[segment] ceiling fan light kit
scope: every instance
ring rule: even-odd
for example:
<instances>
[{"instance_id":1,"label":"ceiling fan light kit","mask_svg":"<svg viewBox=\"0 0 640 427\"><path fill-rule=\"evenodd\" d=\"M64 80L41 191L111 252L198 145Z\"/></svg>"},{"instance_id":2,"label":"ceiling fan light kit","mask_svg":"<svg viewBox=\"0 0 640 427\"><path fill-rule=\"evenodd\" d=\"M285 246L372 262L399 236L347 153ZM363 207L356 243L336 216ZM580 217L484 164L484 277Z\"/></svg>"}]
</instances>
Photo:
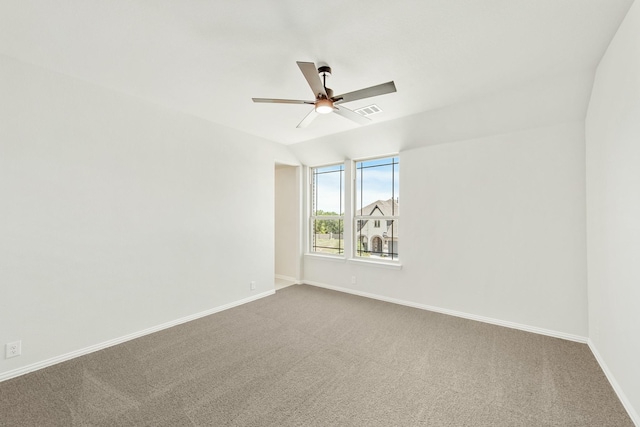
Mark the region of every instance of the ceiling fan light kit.
<instances>
[{"instance_id":1,"label":"ceiling fan light kit","mask_svg":"<svg viewBox=\"0 0 640 427\"><path fill-rule=\"evenodd\" d=\"M360 124L366 124L371 122L371 120L341 105L342 103L354 101L384 94L396 92L395 85L393 81L336 96L333 96L333 91L326 87L326 77L331 75L331 68L327 66L316 67L315 63L307 62L297 62L297 64L303 74L315 97L314 101L283 99L259 98L252 98L255 103L276 103L303 104L314 105L314 109L298 124L297 128L302 128L308 126L318 114L326 114L334 112L339 115Z\"/></svg>"},{"instance_id":2,"label":"ceiling fan light kit","mask_svg":"<svg viewBox=\"0 0 640 427\"><path fill-rule=\"evenodd\" d=\"M322 99L317 100L315 104L315 111L320 114L327 114L333 112L334 106L333 107L333 103L334 102L329 99L325 98L320 98Z\"/></svg>"}]
</instances>

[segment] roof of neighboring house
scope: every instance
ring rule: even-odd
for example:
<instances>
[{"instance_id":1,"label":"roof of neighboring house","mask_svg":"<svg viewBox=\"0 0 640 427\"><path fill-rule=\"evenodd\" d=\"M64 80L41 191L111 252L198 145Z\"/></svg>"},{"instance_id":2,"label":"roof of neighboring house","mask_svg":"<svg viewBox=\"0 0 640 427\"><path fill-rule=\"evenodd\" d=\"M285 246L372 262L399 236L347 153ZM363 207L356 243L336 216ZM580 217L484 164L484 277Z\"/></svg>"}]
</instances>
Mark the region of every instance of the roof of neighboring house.
<instances>
[{"instance_id":1,"label":"roof of neighboring house","mask_svg":"<svg viewBox=\"0 0 640 427\"><path fill-rule=\"evenodd\" d=\"M378 200L372 203L357 211L356 215L361 216L373 216L376 209L380 212L376 215L385 216L397 215L399 212L399 206L397 201L393 199L389 199L387 200Z\"/></svg>"},{"instance_id":2,"label":"roof of neighboring house","mask_svg":"<svg viewBox=\"0 0 640 427\"><path fill-rule=\"evenodd\" d=\"M397 215L399 212L398 202L392 198L387 200L378 200L357 211L356 215L361 216L386 216ZM398 237L397 225L394 221L391 225L388 219L386 230L386 232L389 237L394 236L394 239ZM358 221L357 231L359 232L368 222L368 220Z\"/></svg>"}]
</instances>

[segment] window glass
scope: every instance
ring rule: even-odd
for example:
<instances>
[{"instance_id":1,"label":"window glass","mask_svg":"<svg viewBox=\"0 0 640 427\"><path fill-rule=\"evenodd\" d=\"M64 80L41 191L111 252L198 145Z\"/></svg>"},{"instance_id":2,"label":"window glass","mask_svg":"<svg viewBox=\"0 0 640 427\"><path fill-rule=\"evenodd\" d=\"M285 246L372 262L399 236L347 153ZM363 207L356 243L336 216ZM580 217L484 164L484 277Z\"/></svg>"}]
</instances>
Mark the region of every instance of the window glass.
<instances>
[{"instance_id":1,"label":"window glass","mask_svg":"<svg viewBox=\"0 0 640 427\"><path fill-rule=\"evenodd\" d=\"M356 162L355 195L356 199L354 252L357 257L364 257L372 259L398 260L399 236L398 232L399 218L399 157L390 157L388 158L376 159Z\"/></svg>"},{"instance_id":2,"label":"window glass","mask_svg":"<svg viewBox=\"0 0 640 427\"><path fill-rule=\"evenodd\" d=\"M344 182L344 164L338 164L324 167L311 169L311 211L310 222L311 227L310 252L333 254L344 254L344 198L343 194Z\"/></svg>"}]
</instances>

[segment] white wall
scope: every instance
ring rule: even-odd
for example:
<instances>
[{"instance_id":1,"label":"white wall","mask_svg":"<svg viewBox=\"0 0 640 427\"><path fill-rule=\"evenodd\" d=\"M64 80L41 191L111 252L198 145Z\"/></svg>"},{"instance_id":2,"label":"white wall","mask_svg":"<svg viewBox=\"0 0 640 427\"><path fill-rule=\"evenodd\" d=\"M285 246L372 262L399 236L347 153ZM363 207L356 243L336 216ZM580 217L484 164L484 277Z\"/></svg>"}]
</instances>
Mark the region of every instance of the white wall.
<instances>
[{"instance_id":1,"label":"white wall","mask_svg":"<svg viewBox=\"0 0 640 427\"><path fill-rule=\"evenodd\" d=\"M298 181L299 167L278 166L275 171L275 274L299 280L300 268L300 208L301 204L300 195L300 189Z\"/></svg>"},{"instance_id":2,"label":"white wall","mask_svg":"<svg viewBox=\"0 0 640 427\"><path fill-rule=\"evenodd\" d=\"M589 335L592 345L608 372L636 423L640 425L640 307L640 5L637 1L632 6L598 67L586 121L588 273L589 319Z\"/></svg>"},{"instance_id":3,"label":"white wall","mask_svg":"<svg viewBox=\"0 0 640 427\"><path fill-rule=\"evenodd\" d=\"M337 262L311 256L305 257L305 279L312 282L502 322L516 324L555 335L584 340L587 335L584 121L575 121L547 127L401 151L400 188L402 215L399 228L402 270L394 270L351 262ZM351 284L351 276L356 276L356 285Z\"/></svg>"},{"instance_id":4,"label":"white wall","mask_svg":"<svg viewBox=\"0 0 640 427\"><path fill-rule=\"evenodd\" d=\"M0 56L0 344L22 339L23 356L7 360L0 358L0 374L200 312L273 290L274 160L296 160L281 146L197 119L161 108L54 73ZM249 291L249 281L257 281L257 290Z\"/></svg>"}]
</instances>

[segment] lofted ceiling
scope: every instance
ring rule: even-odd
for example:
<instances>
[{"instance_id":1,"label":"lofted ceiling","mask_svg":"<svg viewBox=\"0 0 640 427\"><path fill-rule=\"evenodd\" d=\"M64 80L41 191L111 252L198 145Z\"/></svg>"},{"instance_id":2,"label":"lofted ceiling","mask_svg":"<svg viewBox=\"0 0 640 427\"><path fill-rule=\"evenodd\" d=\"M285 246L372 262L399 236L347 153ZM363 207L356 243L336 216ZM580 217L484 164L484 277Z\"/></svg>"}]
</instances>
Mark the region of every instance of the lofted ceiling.
<instances>
[{"instance_id":1,"label":"lofted ceiling","mask_svg":"<svg viewBox=\"0 0 640 427\"><path fill-rule=\"evenodd\" d=\"M393 80L399 92L345 104L352 109L376 103L384 112L371 116L373 124L448 106L476 97L524 85L541 78L594 70L633 0L418 0L381 1L223 0L138 0L100 1L0 0L0 53L54 71L287 145L350 130L361 126L334 114L319 117L307 128L296 130L296 126L312 107L306 105L254 104L251 97L313 99L312 94L295 61L329 64L334 71L327 84L338 94Z\"/></svg>"}]
</instances>

